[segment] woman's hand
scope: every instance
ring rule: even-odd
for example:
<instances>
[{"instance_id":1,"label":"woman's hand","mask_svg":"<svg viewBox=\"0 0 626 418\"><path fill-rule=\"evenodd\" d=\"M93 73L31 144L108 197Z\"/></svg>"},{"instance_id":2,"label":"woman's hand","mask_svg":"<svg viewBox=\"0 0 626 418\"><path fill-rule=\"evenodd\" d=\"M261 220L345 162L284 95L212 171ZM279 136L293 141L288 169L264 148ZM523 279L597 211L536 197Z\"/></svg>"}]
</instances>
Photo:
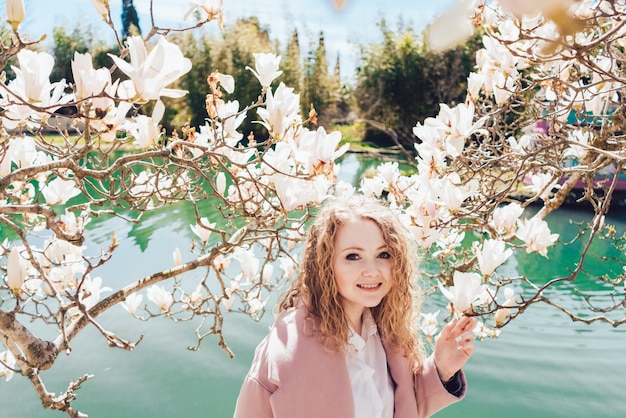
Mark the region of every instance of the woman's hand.
<instances>
[{"instance_id":1,"label":"woman's hand","mask_svg":"<svg viewBox=\"0 0 626 418\"><path fill-rule=\"evenodd\" d=\"M474 351L474 335L473 331L477 324L476 319L465 316L459 319L454 319L443 328L435 343L434 358L438 373L441 381L445 383L451 379L457 371L461 369L472 355Z\"/></svg>"}]
</instances>

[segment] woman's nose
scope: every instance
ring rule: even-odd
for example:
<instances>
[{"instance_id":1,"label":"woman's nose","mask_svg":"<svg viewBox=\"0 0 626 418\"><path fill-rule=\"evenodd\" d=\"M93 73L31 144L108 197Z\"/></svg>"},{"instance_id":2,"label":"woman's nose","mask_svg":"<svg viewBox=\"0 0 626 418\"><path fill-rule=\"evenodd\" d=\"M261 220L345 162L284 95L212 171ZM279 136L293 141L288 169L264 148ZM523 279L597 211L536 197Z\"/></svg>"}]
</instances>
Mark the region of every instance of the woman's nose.
<instances>
[{"instance_id":1,"label":"woman's nose","mask_svg":"<svg viewBox=\"0 0 626 418\"><path fill-rule=\"evenodd\" d=\"M378 269L376 265L376 261L374 260L366 260L364 265L363 267L362 274L367 277L376 275Z\"/></svg>"}]
</instances>

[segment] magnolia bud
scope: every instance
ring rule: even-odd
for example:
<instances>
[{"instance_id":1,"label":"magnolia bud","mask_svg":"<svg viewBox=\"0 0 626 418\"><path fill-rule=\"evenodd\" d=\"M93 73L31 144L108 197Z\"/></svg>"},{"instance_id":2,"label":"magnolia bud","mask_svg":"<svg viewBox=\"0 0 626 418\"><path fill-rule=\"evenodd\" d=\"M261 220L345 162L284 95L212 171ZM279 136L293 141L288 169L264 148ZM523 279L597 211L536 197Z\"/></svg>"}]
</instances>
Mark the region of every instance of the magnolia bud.
<instances>
[{"instance_id":1,"label":"magnolia bud","mask_svg":"<svg viewBox=\"0 0 626 418\"><path fill-rule=\"evenodd\" d=\"M25 16L25 11L24 4L23 0L5 0L7 15L8 19L7 20L11 25L14 32L16 32L20 23L24 20Z\"/></svg>"},{"instance_id":2,"label":"magnolia bud","mask_svg":"<svg viewBox=\"0 0 626 418\"><path fill-rule=\"evenodd\" d=\"M92 3L100 15L104 17L106 21L108 14L109 4L109 0L92 0Z\"/></svg>"},{"instance_id":3,"label":"magnolia bud","mask_svg":"<svg viewBox=\"0 0 626 418\"><path fill-rule=\"evenodd\" d=\"M178 249L180 248L176 248L173 253L173 256L174 266L177 267L182 265L182 255L180 250Z\"/></svg>"}]
</instances>

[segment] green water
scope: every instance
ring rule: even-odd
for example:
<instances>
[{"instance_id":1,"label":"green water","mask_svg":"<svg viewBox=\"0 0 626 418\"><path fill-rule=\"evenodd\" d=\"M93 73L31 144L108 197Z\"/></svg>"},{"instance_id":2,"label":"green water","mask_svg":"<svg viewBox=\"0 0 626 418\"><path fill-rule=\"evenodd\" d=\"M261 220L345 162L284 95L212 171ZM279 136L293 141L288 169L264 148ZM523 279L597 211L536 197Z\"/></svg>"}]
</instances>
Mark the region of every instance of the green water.
<instances>
[{"instance_id":1,"label":"green water","mask_svg":"<svg viewBox=\"0 0 626 418\"><path fill-rule=\"evenodd\" d=\"M98 333L89 330L73 341L74 352L68 357L62 354L52 369L42 373L48 389L58 393L65 390L68 382L88 373L95 375L78 390L75 407L95 418L124 417L149 417L156 418L187 417L230 418L241 382L250 364L255 346L265 335L272 320L271 311L258 322L234 313L225 318L226 339L237 357L231 360L218 346L216 339L207 339L199 352L188 351L186 347L195 344L195 323L175 323L162 319L143 322L133 319L119 306L101 317L104 326L125 339L134 340L143 334L145 338L133 352L110 349ZM477 342L476 353L465 369L469 385L467 398L441 412L436 417L555 417L626 417L626 329L613 329L605 324L576 324L546 305L536 304L506 328L499 339ZM194 221L186 212L157 213L139 227L125 224L118 220L95 223L89 229L89 247L105 246L113 229L121 243L112 261L95 274L106 278L105 284L115 288L143 275L172 266L172 250L177 247L184 251L189 245L191 234L188 225ZM10 383L0 382L0 417L62 417L67 415L43 410L29 382L16 375ZM510 272L550 277L558 266L572 262L576 248L571 247L552 255L548 263L537 264L537 258L520 256L506 265ZM570 210L550 219L551 227L562 234L573 234L569 218L584 219L588 216L584 211ZM626 218L618 212L607 219L622 232L626 227ZM577 300L569 287L564 286L554 291L564 300ZM345 165L347 179L363 166L349 159ZM442 300L434 298L427 301L427 310L444 305ZM599 285L596 293L601 297L608 297L606 290Z\"/></svg>"}]
</instances>

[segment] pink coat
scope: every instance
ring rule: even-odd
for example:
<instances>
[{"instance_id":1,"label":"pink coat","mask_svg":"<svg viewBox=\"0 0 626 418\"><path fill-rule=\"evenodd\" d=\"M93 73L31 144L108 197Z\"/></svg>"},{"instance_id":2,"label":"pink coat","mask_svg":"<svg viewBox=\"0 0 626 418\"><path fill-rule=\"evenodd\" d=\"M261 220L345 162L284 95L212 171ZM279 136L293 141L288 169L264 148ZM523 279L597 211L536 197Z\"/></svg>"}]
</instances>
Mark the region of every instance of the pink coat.
<instances>
[{"instance_id":1,"label":"pink coat","mask_svg":"<svg viewBox=\"0 0 626 418\"><path fill-rule=\"evenodd\" d=\"M243 383L233 418L355 418L353 396L344 352L330 351L323 346L318 337L305 331L305 310L293 308L279 315L270 333L257 347L251 368ZM395 386L395 399L394 418L419 418L428 417L450 404L459 400L465 395L466 381L462 374L464 388L461 397L455 397L446 390L440 380L432 357L427 359L420 374L414 375L410 369L407 358L383 342L387 356L388 367Z\"/></svg>"}]
</instances>

